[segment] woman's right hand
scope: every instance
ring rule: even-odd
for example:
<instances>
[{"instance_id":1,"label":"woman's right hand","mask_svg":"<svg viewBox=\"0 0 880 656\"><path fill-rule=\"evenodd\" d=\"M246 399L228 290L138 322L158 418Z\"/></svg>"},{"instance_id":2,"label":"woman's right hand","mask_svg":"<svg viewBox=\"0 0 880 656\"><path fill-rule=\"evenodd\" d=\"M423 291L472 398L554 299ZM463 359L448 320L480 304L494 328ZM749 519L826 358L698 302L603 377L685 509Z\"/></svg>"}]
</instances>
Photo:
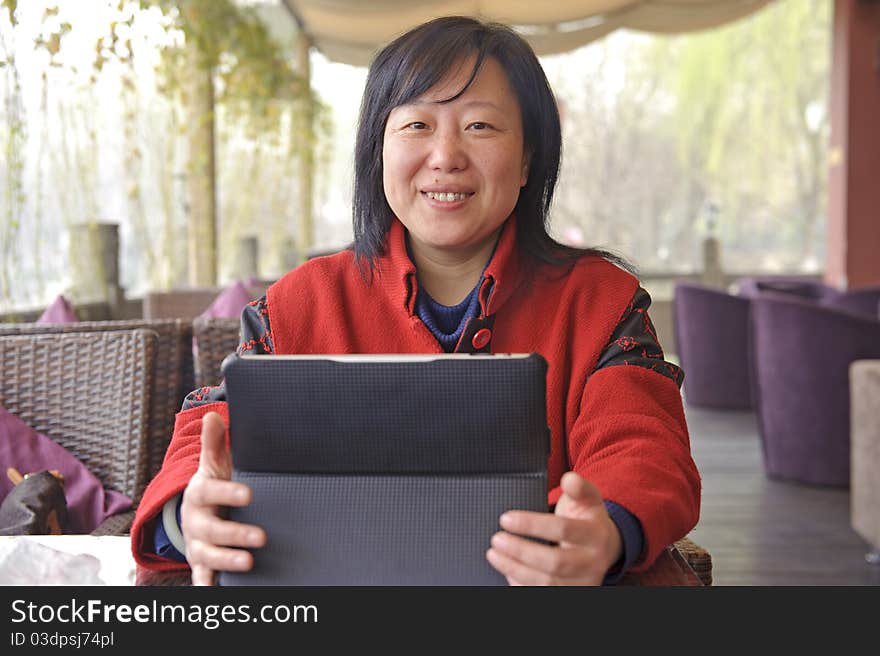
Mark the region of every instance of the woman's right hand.
<instances>
[{"instance_id":1,"label":"woman's right hand","mask_svg":"<svg viewBox=\"0 0 880 656\"><path fill-rule=\"evenodd\" d=\"M230 453L225 440L225 425L219 413L209 412L203 417L199 466L183 493L181 520L187 560L191 568L193 585L213 585L215 571L248 571L253 565L253 556L245 549L264 546L266 538L265 532L259 527L225 520L220 515L222 506L246 506L251 500L251 490L247 485L231 481L232 465Z\"/></svg>"}]
</instances>

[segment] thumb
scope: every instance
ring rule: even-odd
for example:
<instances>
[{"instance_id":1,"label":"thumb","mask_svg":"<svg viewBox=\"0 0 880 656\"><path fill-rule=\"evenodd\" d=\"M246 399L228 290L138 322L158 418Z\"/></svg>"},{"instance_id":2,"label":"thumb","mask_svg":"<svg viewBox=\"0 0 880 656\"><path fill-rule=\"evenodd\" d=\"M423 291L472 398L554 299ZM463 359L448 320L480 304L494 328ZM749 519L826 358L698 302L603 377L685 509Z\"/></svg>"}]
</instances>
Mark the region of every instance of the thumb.
<instances>
[{"instance_id":1,"label":"thumb","mask_svg":"<svg viewBox=\"0 0 880 656\"><path fill-rule=\"evenodd\" d=\"M199 460L199 471L211 478L231 479L231 457L225 440L226 427L222 418L217 412L209 412L202 418L201 443L201 448Z\"/></svg>"},{"instance_id":2,"label":"thumb","mask_svg":"<svg viewBox=\"0 0 880 656\"><path fill-rule=\"evenodd\" d=\"M569 471L563 475L560 483L563 494L579 504L588 506L599 505L603 504L603 498L597 487L589 481L573 471Z\"/></svg>"}]
</instances>

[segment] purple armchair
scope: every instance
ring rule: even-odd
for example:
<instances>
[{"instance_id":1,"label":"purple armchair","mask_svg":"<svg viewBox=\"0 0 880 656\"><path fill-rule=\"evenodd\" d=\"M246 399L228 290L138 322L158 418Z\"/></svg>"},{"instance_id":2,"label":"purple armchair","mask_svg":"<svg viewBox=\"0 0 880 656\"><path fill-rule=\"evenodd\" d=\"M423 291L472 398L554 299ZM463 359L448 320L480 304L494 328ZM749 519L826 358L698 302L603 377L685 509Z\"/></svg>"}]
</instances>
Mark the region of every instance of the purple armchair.
<instances>
[{"instance_id":1,"label":"purple armchair","mask_svg":"<svg viewBox=\"0 0 880 656\"><path fill-rule=\"evenodd\" d=\"M685 375L683 384L685 401L690 405L730 409L747 409L752 407L750 387L748 348L748 331L749 301L718 289L694 283L680 281L675 284L673 300L676 352Z\"/></svg>"},{"instance_id":2,"label":"purple armchair","mask_svg":"<svg viewBox=\"0 0 880 656\"><path fill-rule=\"evenodd\" d=\"M813 276L791 276L749 276L738 278L735 283L738 295L750 299L768 293L798 297L816 302L821 302L828 298L837 294L835 289Z\"/></svg>"},{"instance_id":3,"label":"purple armchair","mask_svg":"<svg viewBox=\"0 0 880 656\"><path fill-rule=\"evenodd\" d=\"M770 294L756 296L751 303L751 334L753 391L762 443L765 471L769 476L821 485L848 486L850 479L850 403L848 374L850 363L856 360L880 358L880 320L861 317L798 298Z\"/></svg>"},{"instance_id":4,"label":"purple armchair","mask_svg":"<svg viewBox=\"0 0 880 656\"><path fill-rule=\"evenodd\" d=\"M880 318L880 287L869 287L839 292L830 295L822 300L821 305L872 318Z\"/></svg>"}]
</instances>

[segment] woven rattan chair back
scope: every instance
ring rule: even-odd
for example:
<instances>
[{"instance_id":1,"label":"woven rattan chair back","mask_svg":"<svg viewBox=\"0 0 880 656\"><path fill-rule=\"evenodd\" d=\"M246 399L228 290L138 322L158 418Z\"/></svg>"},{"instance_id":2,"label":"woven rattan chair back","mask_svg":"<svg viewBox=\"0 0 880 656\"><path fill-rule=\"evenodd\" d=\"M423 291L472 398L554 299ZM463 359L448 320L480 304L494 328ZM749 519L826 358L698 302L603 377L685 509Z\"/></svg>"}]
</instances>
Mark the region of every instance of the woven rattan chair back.
<instances>
[{"instance_id":1,"label":"woven rattan chair back","mask_svg":"<svg viewBox=\"0 0 880 656\"><path fill-rule=\"evenodd\" d=\"M673 544L685 559L701 581L704 586L712 586L712 559L710 553L703 547L696 543L688 537L685 537Z\"/></svg>"},{"instance_id":2,"label":"woven rattan chair back","mask_svg":"<svg viewBox=\"0 0 880 656\"><path fill-rule=\"evenodd\" d=\"M91 333L59 333L0 336L0 404L25 423L67 449L91 471L105 486L131 497L136 505L148 481L147 428L156 334L146 330Z\"/></svg>"},{"instance_id":3,"label":"woven rattan chair back","mask_svg":"<svg viewBox=\"0 0 880 656\"><path fill-rule=\"evenodd\" d=\"M236 318L202 318L193 322L193 332L198 348L196 360L196 387L216 386L222 381L221 364L226 357L237 350L239 346L239 334L241 322Z\"/></svg>"},{"instance_id":4,"label":"woven rattan chair back","mask_svg":"<svg viewBox=\"0 0 880 656\"><path fill-rule=\"evenodd\" d=\"M164 319L160 320L138 320L85 322L39 325L33 323L11 324L0 324L0 335L37 334L52 334L72 332L84 333L144 329L155 332L158 336L153 362L152 387L150 396L147 476L150 480L160 468L173 431L175 416L181 407L184 396L195 388L195 380L192 351L192 322L180 320Z\"/></svg>"}]
</instances>

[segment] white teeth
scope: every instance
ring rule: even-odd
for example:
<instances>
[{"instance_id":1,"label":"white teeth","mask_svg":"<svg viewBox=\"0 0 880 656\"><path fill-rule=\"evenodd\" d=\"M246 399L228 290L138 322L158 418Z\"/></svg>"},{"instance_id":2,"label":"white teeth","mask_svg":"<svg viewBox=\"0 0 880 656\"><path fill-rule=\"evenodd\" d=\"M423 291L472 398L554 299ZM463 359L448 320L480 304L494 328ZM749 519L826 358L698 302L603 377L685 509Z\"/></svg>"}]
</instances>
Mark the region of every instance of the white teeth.
<instances>
[{"instance_id":1,"label":"white teeth","mask_svg":"<svg viewBox=\"0 0 880 656\"><path fill-rule=\"evenodd\" d=\"M432 192L426 192L426 195L431 199L445 202L449 202L461 200L466 198L471 194L463 193Z\"/></svg>"}]
</instances>

